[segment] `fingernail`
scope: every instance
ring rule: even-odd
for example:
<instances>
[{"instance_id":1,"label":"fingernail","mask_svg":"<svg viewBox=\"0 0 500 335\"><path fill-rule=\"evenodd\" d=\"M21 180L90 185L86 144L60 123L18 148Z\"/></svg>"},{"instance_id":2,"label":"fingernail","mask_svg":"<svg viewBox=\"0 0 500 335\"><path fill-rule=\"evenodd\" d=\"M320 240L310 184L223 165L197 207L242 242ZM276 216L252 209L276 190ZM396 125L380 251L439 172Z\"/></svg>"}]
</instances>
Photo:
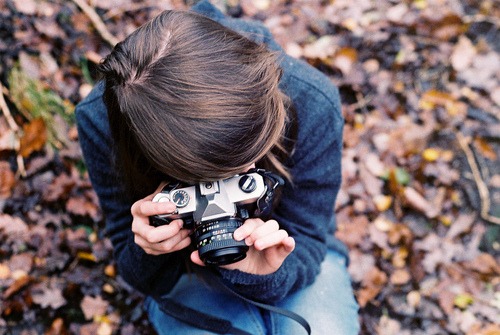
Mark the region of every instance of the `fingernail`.
<instances>
[{"instance_id":1,"label":"fingernail","mask_svg":"<svg viewBox=\"0 0 500 335\"><path fill-rule=\"evenodd\" d=\"M237 241L240 241L242 239L239 233L237 232L239 231L235 231L233 234L233 238Z\"/></svg>"}]
</instances>

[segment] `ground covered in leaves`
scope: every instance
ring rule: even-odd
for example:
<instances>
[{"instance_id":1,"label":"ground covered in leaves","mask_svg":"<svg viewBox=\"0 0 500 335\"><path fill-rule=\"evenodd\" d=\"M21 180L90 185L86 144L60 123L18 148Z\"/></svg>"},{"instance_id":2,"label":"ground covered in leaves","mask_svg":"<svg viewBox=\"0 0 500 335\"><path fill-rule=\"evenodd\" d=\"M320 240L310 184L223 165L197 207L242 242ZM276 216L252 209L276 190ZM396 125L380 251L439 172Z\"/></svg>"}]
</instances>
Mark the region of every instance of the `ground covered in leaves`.
<instances>
[{"instance_id":1,"label":"ground covered in leaves","mask_svg":"<svg viewBox=\"0 0 500 335\"><path fill-rule=\"evenodd\" d=\"M351 248L350 272L358 301L363 334L500 334L500 166L498 162L500 130L500 10L493 0L321 1L221 0L213 2L230 15L263 21L290 55L303 59L329 76L340 89L346 121L343 160L343 185L336 204L339 237ZM110 51L112 45L165 8L186 8L194 1L104 0L88 3L84 0L8 0L0 2L0 241L0 334L153 334L141 307L142 297L131 290L116 274L110 244L103 232L103 219L82 161L73 114L74 107L95 83L95 64Z\"/></svg>"}]
</instances>

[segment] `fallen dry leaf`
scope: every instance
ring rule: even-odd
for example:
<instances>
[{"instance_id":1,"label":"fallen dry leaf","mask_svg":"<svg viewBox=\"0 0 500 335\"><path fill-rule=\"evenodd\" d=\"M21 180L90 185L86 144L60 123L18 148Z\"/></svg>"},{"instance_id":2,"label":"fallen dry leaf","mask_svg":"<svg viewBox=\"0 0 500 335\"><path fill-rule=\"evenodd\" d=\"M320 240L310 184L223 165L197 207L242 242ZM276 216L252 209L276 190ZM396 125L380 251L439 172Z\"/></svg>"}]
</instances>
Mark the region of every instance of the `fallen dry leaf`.
<instances>
[{"instance_id":1,"label":"fallen dry leaf","mask_svg":"<svg viewBox=\"0 0 500 335\"><path fill-rule=\"evenodd\" d=\"M6 162L2 161L0 161L0 199L4 199L9 197L13 188L15 185L16 181L14 173L11 169L10 164Z\"/></svg>"},{"instance_id":2,"label":"fallen dry leaf","mask_svg":"<svg viewBox=\"0 0 500 335\"><path fill-rule=\"evenodd\" d=\"M106 311L109 306L109 302L103 299L99 296L93 297L86 295L83 299L80 305L85 317L85 319L90 320L95 317L102 316L106 313Z\"/></svg>"},{"instance_id":3,"label":"fallen dry leaf","mask_svg":"<svg viewBox=\"0 0 500 335\"><path fill-rule=\"evenodd\" d=\"M405 199L411 206L425 214L427 217L432 218L436 217L438 215L439 211L435 206L414 189L411 187L404 187L404 193Z\"/></svg>"},{"instance_id":4,"label":"fallen dry leaf","mask_svg":"<svg viewBox=\"0 0 500 335\"><path fill-rule=\"evenodd\" d=\"M20 140L20 146L19 153L25 158L29 156L34 152L40 150L45 146L47 139L47 135L45 122L41 118L37 118L29 123L23 126L23 135Z\"/></svg>"},{"instance_id":5,"label":"fallen dry leaf","mask_svg":"<svg viewBox=\"0 0 500 335\"><path fill-rule=\"evenodd\" d=\"M374 299L385 285L387 282L387 275L382 271L376 267L373 267L365 276L362 281L362 287L357 293L358 302L361 307L367 306L367 303Z\"/></svg>"},{"instance_id":6,"label":"fallen dry leaf","mask_svg":"<svg viewBox=\"0 0 500 335\"><path fill-rule=\"evenodd\" d=\"M66 299L63 297L61 289L45 287L38 292L34 293L32 291L32 296L33 302L39 305L43 308L50 307L54 309L57 309L63 306L67 303Z\"/></svg>"},{"instance_id":7,"label":"fallen dry leaf","mask_svg":"<svg viewBox=\"0 0 500 335\"><path fill-rule=\"evenodd\" d=\"M395 271L391 273L389 280L392 284L397 285L402 285L406 284L410 281L411 277L410 273L405 269L396 269Z\"/></svg>"}]
</instances>

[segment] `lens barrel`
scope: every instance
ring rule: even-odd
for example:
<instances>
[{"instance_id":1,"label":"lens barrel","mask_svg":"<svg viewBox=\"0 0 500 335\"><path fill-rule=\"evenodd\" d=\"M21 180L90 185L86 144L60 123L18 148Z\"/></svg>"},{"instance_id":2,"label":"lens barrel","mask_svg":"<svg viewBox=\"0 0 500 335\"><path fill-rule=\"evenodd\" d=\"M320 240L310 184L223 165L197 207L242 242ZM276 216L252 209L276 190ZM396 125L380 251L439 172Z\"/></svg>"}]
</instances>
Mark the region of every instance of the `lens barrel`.
<instances>
[{"instance_id":1,"label":"lens barrel","mask_svg":"<svg viewBox=\"0 0 500 335\"><path fill-rule=\"evenodd\" d=\"M202 261L208 265L224 265L234 263L245 258L249 248L244 241L238 241L234 240L233 235L234 231L243 224L243 219L236 217L229 217L211 221L203 222L196 227L194 233L195 243Z\"/></svg>"}]
</instances>

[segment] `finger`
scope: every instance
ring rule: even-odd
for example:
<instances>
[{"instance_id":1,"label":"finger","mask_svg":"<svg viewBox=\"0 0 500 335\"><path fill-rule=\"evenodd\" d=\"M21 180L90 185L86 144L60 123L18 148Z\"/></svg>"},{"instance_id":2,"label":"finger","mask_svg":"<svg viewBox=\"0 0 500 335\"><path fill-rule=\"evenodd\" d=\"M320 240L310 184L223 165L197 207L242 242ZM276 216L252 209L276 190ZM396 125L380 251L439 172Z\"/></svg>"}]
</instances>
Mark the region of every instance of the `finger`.
<instances>
[{"instance_id":1,"label":"finger","mask_svg":"<svg viewBox=\"0 0 500 335\"><path fill-rule=\"evenodd\" d=\"M161 254L168 253L180 250L190 245L191 241L190 235L190 231L186 230L183 230L174 236L158 243L150 243L142 237L138 235L135 235L134 238L135 243L139 245L146 253L156 255Z\"/></svg>"},{"instance_id":2,"label":"finger","mask_svg":"<svg viewBox=\"0 0 500 335\"><path fill-rule=\"evenodd\" d=\"M293 237L289 236L282 241L283 251L286 255L290 254L295 248L295 241Z\"/></svg>"},{"instance_id":3,"label":"finger","mask_svg":"<svg viewBox=\"0 0 500 335\"><path fill-rule=\"evenodd\" d=\"M181 229L183 225L183 220L174 220L169 224L156 227L151 227L151 229L143 229L143 234L139 234L144 237L146 241L153 244L161 242L173 237L178 234Z\"/></svg>"},{"instance_id":4,"label":"finger","mask_svg":"<svg viewBox=\"0 0 500 335\"><path fill-rule=\"evenodd\" d=\"M148 232L153 229L155 228L151 226L150 227L148 219L139 217L137 217L133 219L131 227L132 232L136 235L145 236L147 236Z\"/></svg>"},{"instance_id":5,"label":"finger","mask_svg":"<svg viewBox=\"0 0 500 335\"><path fill-rule=\"evenodd\" d=\"M253 245L255 249L259 250L263 250L273 246L281 245L283 241L288 237L288 233L284 230L278 230L259 239L255 241Z\"/></svg>"},{"instance_id":6,"label":"finger","mask_svg":"<svg viewBox=\"0 0 500 335\"><path fill-rule=\"evenodd\" d=\"M291 237L288 236L282 240L281 244L277 247L271 247L266 250L266 259L269 265L274 268L277 269L282 265L284 261L293 250L295 246L295 240Z\"/></svg>"},{"instance_id":7,"label":"finger","mask_svg":"<svg viewBox=\"0 0 500 335\"><path fill-rule=\"evenodd\" d=\"M172 237L158 243L152 245L153 249L160 251L164 253L176 251L188 246L191 240L189 236L189 231L183 230Z\"/></svg>"},{"instance_id":8,"label":"finger","mask_svg":"<svg viewBox=\"0 0 500 335\"><path fill-rule=\"evenodd\" d=\"M233 237L236 241L240 241L245 239L252 234L255 229L260 226L264 224L264 221L258 218L253 218L255 219L249 219L245 221L243 225L236 229L233 235Z\"/></svg>"},{"instance_id":9,"label":"finger","mask_svg":"<svg viewBox=\"0 0 500 335\"><path fill-rule=\"evenodd\" d=\"M192 262L196 264L201 266L205 266L205 265L201 259L200 259L198 251L193 251L190 257Z\"/></svg>"},{"instance_id":10,"label":"finger","mask_svg":"<svg viewBox=\"0 0 500 335\"><path fill-rule=\"evenodd\" d=\"M277 221L273 220L269 220L255 229L251 234L251 235L246 238L245 241L248 246L252 245L258 240L279 230L279 225Z\"/></svg>"},{"instance_id":11,"label":"finger","mask_svg":"<svg viewBox=\"0 0 500 335\"><path fill-rule=\"evenodd\" d=\"M176 211L176 205L173 203L168 201L164 202L153 202L149 200L144 200L144 199L136 202L132 205L131 210L131 214L134 216L139 216L148 217L153 215L164 214L170 214Z\"/></svg>"},{"instance_id":12,"label":"finger","mask_svg":"<svg viewBox=\"0 0 500 335\"><path fill-rule=\"evenodd\" d=\"M146 252L146 253L151 254L157 254L157 250L156 252L152 247L151 249L151 244L146 241L145 239L138 235L135 235L134 238L134 242Z\"/></svg>"}]
</instances>

